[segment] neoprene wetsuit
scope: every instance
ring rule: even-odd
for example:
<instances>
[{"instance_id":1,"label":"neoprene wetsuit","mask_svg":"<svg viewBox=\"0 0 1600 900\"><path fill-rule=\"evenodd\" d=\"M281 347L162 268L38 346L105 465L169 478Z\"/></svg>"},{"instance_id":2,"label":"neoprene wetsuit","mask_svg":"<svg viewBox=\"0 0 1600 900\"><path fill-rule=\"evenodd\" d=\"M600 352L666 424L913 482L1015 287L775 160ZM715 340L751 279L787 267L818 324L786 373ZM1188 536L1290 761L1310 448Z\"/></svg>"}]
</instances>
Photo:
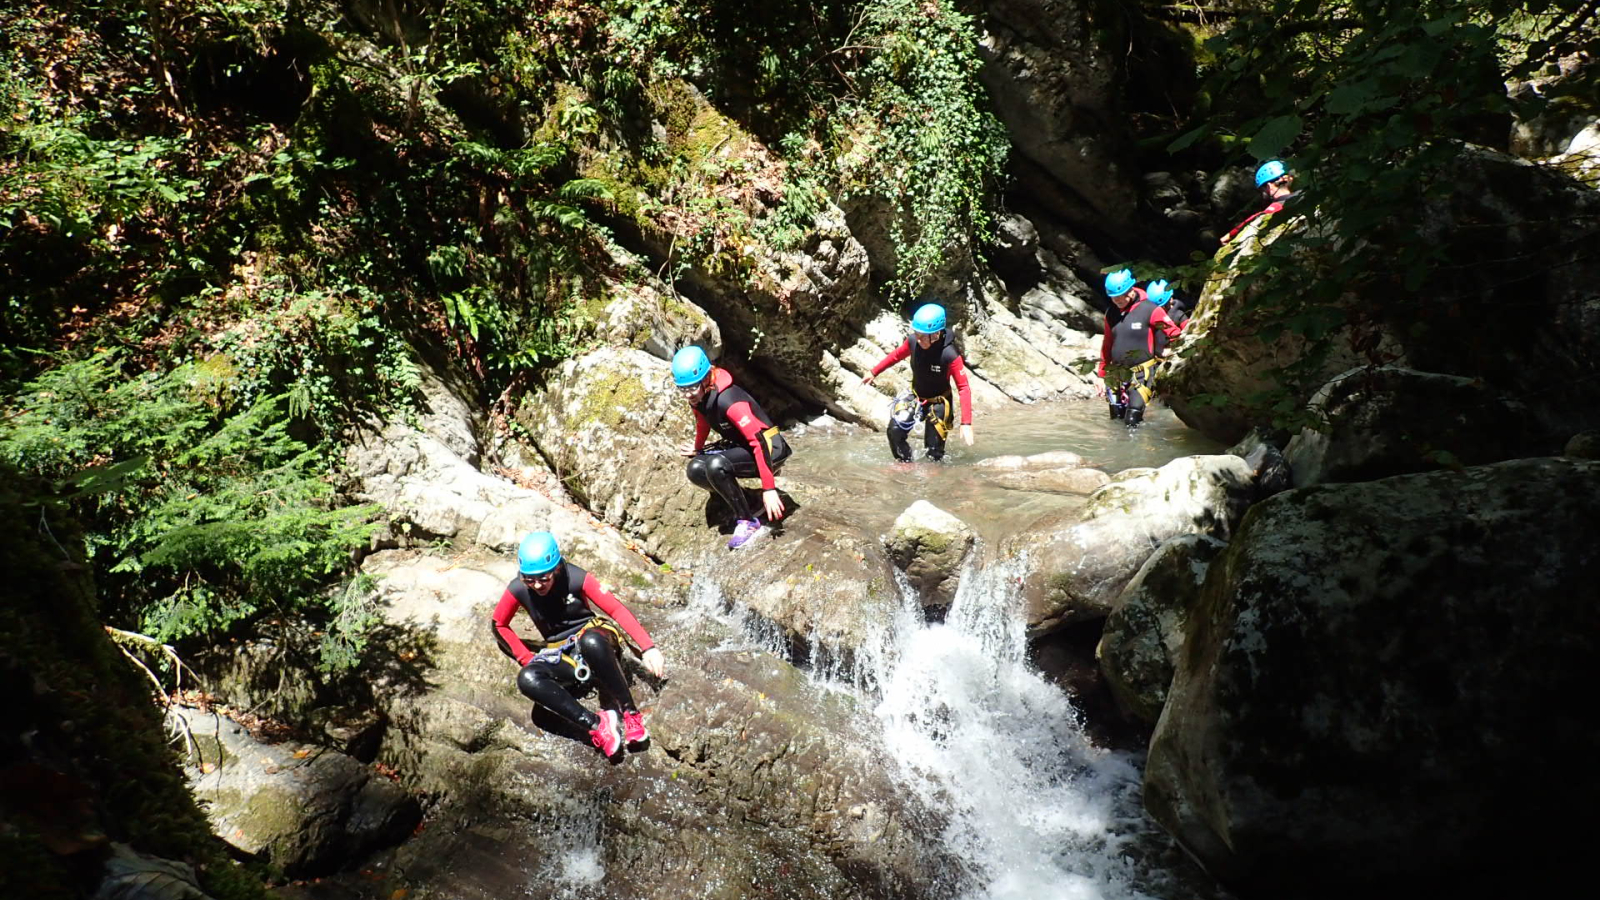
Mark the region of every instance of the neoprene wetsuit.
<instances>
[{"instance_id":1,"label":"neoprene wetsuit","mask_svg":"<svg viewBox=\"0 0 1600 900\"><path fill-rule=\"evenodd\" d=\"M518 577L509 582L492 615L493 630L501 649L523 666L517 678L518 688L526 697L587 729L597 727L599 717L579 704L567 688L579 682L581 669L586 668L597 684L604 700L627 712L638 712L619 661L619 635L611 624L596 616L592 607L612 619L633 640L641 653L654 646L652 638L622 602L604 589L593 575L570 563L561 563L550 590L541 596ZM542 650L531 650L509 625L520 607L527 612L544 639ZM568 646L566 642L576 634L577 640Z\"/></svg>"},{"instance_id":2,"label":"neoprene wetsuit","mask_svg":"<svg viewBox=\"0 0 1600 900\"><path fill-rule=\"evenodd\" d=\"M913 334L874 367L871 374L875 376L909 356L911 360L912 386L918 406L916 417L925 420L924 441L927 459L942 460L952 416L950 382L954 381L960 400L961 424L970 425L972 421L971 392L963 358L955 346L951 331L945 328L940 339L923 350ZM911 462L914 456L909 445L909 434L915 420L891 414L887 429L887 437L895 460Z\"/></svg>"},{"instance_id":3,"label":"neoprene wetsuit","mask_svg":"<svg viewBox=\"0 0 1600 900\"><path fill-rule=\"evenodd\" d=\"M774 473L792 453L784 438L759 405L745 390L733 384L731 375L720 367L712 370L712 389L692 406L696 417L695 455L687 464L687 477L696 485L716 492L732 510L737 520L755 519L738 478L759 477L762 491L775 489ZM721 437L721 441L708 447L705 442L712 429Z\"/></svg>"},{"instance_id":4,"label":"neoprene wetsuit","mask_svg":"<svg viewBox=\"0 0 1600 900\"><path fill-rule=\"evenodd\" d=\"M1168 316L1164 308L1149 302L1144 290L1133 287L1134 299L1125 309L1113 303L1105 313L1103 337L1097 376L1103 379L1108 377L1108 368L1117 370L1114 375L1126 370L1126 378L1114 378L1115 381L1125 381L1128 388L1125 412L1120 417L1115 407L1119 404L1112 400L1112 417L1125 418L1129 426L1141 423L1148 401L1154 396L1153 371L1162 350L1182 333L1182 328Z\"/></svg>"}]
</instances>

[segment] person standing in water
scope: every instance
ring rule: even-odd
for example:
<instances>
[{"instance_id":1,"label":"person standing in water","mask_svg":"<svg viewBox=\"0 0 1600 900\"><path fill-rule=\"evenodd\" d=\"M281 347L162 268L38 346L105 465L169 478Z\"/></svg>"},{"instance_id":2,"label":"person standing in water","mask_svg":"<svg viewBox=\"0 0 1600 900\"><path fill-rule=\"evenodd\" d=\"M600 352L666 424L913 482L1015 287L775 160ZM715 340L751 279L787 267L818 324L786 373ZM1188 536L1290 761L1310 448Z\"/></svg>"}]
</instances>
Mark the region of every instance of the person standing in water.
<instances>
[{"instance_id":1,"label":"person standing in water","mask_svg":"<svg viewBox=\"0 0 1600 900\"><path fill-rule=\"evenodd\" d=\"M1154 396L1154 369L1167 345L1158 341L1157 333L1169 341L1176 339L1183 331L1166 313L1163 308L1150 302L1144 291L1135 286L1135 280L1130 270L1125 268L1106 275L1105 289L1112 302L1105 314L1104 331L1097 376L1103 379L1111 416L1123 419L1130 428L1141 424L1148 403Z\"/></svg>"},{"instance_id":2,"label":"person standing in water","mask_svg":"<svg viewBox=\"0 0 1600 900\"><path fill-rule=\"evenodd\" d=\"M687 466L687 478L698 486L715 492L732 510L737 521L728 548L738 549L759 534L764 528L751 507L737 479L753 477L760 478L763 506L770 523L782 519L786 508L775 486L775 472L792 452L781 433L750 394L733 383L731 375L724 369L713 367L702 348L691 346L678 350L672 361L673 382L693 410L697 424L694 440L682 448L682 454L691 458ZM706 439L714 429L722 440L707 447Z\"/></svg>"},{"instance_id":3,"label":"person standing in water","mask_svg":"<svg viewBox=\"0 0 1600 900\"><path fill-rule=\"evenodd\" d=\"M624 632L639 650L643 666L657 678L665 676L665 660L649 634L623 603L603 588L591 573L563 560L555 538L549 531L525 535L518 548L518 575L507 586L491 617L498 646L522 667L517 677L518 688L527 698L589 731L591 742L609 759L627 745L648 741L648 733L621 668L620 653ZM509 625L519 609L526 611L543 639L539 650L530 648ZM601 708L593 712L578 702L568 688L591 681L599 688Z\"/></svg>"},{"instance_id":4,"label":"person standing in water","mask_svg":"<svg viewBox=\"0 0 1600 900\"><path fill-rule=\"evenodd\" d=\"M960 400L962 441L969 446L973 444L971 393L963 357L955 347L952 334L946 327L947 319L945 309L937 303L925 303L916 310L912 319L912 332L902 344L879 362L863 380L863 384L871 385L879 374L909 356L911 360L912 390L895 398L887 428L888 441L895 459L902 462L912 462L913 454L909 444L909 434L918 420L924 421L924 444L927 458L935 461L943 459L946 440L953 418L950 382L954 382Z\"/></svg>"}]
</instances>

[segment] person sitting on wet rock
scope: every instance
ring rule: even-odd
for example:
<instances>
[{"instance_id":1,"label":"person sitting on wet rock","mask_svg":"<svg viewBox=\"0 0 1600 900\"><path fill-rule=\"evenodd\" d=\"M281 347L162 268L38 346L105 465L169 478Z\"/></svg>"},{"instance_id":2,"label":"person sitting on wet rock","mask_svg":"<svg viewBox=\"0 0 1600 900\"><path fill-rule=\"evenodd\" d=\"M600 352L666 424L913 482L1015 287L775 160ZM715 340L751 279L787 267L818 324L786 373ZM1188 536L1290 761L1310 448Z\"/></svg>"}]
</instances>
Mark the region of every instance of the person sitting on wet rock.
<instances>
[{"instance_id":1,"label":"person sitting on wet rock","mask_svg":"<svg viewBox=\"0 0 1600 900\"><path fill-rule=\"evenodd\" d=\"M1246 218L1220 239L1223 244L1231 242L1246 226L1259 217L1280 212L1296 195L1293 189L1294 177L1281 160L1269 160L1260 165L1255 174L1255 182L1266 204L1264 208Z\"/></svg>"},{"instance_id":2,"label":"person sitting on wet rock","mask_svg":"<svg viewBox=\"0 0 1600 900\"><path fill-rule=\"evenodd\" d=\"M1154 395L1154 370L1170 341L1176 339L1183 329L1167 315L1163 307L1150 302L1145 292L1137 287L1131 271L1125 268L1106 275L1105 289L1112 302L1105 314L1104 334L1096 375L1105 380L1105 390L1112 418L1123 418L1129 428L1141 424L1148 403Z\"/></svg>"},{"instance_id":3,"label":"person sitting on wet rock","mask_svg":"<svg viewBox=\"0 0 1600 900\"><path fill-rule=\"evenodd\" d=\"M924 421L924 443L927 458L935 461L943 459L946 439L953 417L950 381L955 383L961 406L961 437L967 446L973 445L971 393L963 357L955 347L952 334L946 327L946 311L938 303L926 303L916 310L912 319L912 334L896 349L879 362L863 380L863 384L872 384L877 375L909 356L911 360L912 388L895 399L887 429L888 441L895 459L902 462L912 462L913 454L909 444L909 434L918 420Z\"/></svg>"},{"instance_id":4,"label":"person sitting on wet rock","mask_svg":"<svg viewBox=\"0 0 1600 900\"><path fill-rule=\"evenodd\" d=\"M774 474L791 452L787 442L757 402L745 390L733 384L731 375L723 369L713 367L702 348L692 346L679 349L672 360L672 375L677 388L692 407L697 422L694 442L683 445L682 454L691 458L687 466L687 476L696 486L715 491L732 510L737 520L728 546L733 549L743 546L762 531L763 525L753 512L738 478L759 477L762 489L762 503L770 523L783 518L785 506L775 486ZM714 429L722 439L707 447L706 438Z\"/></svg>"},{"instance_id":5,"label":"person sitting on wet rock","mask_svg":"<svg viewBox=\"0 0 1600 900\"><path fill-rule=\"evenodd\" d=\"M648 633L623 603L603 588L592 574L562 559L555 537L549 532L533 532L521 541L518 552L518 576L508 584L491 617L498 646L522 667L517 678L518 689L530 700L587 729L594 745L608 758L617 754L625 744L636 745L648 740L648 733L619 663L623 631L640 652L642 665L656 678L664 677L664 658ZM509 625L519 608L525 609L544 639L539 650L531 649ZM599 690L601 709L592 712L578 702L568 688L593 682Z\"/></svg>"}]
</instances>

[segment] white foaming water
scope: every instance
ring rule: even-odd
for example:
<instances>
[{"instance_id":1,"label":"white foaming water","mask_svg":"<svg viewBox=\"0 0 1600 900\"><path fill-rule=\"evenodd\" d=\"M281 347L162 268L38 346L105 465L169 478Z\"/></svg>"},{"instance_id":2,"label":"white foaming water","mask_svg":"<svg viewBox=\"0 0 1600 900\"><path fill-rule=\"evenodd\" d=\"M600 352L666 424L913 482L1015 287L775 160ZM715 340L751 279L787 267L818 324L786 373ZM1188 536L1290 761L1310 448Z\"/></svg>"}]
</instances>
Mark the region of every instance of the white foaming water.
<instances>
[{"instance_id":1,"label":"white foaming water","mask_svg":"<svg viewBox=\"0 0 1600 900\"><path fill-rule=\"evenodd\" d=\"M888 636L896 652L873 655L881 691L877 712L902 783L925 803L947 815L945 845L962 863L968 879L962 897L987 900L1073 900L1137 898L1163 893L1164 873L1145 871L1122 852L1128 840L1149 828L1138 806L1138 771L1131 757L1094 748L1084 737L1077 713L1062 692L1025 664L1026 637L1016 590L1019 560L964 572L945 623L919 625Z\"/></svg>"},{"instance_id":2,"label":"white foaming water","mask_svg":"<svg viewBox=\"0 0 1600 900\"><path fill-rule=\"evenodd\" d=\"M543 885L552 900L582 900L593 895L593 888L604 880L605 872L600 833L600 818L575 809L573 814L561 820L552 827L541 831L542 837L552 847L547 862L533 882Z\"/></svg>"},{"instance_id":3,"label":"white foaming water","mask_svg":"<svg viewBox=\"0 0 1600 900\"><path fill-rule=\"evenodd\" d=\"M904 603L845 666L837 654L813 652L812 677L820 686L874 699L895 774L901 785L947 823L942 843L963 869L962 900L1119 900L1189 896L1166 872L1131 858L1132 843L1154 831L1140 808L1138 763L1129 755L1094 748L1084 736L1078 714L1064 694L1027 664L1025 627L1017 588L1021 559L965 570L944 623L926 623L903 576L897 579ZM756 649L787 659L788 643L780 628L760 617L729 606L711 578L698 578L683 616L712 618L744 634L744 643L726 649Z\"/></svg>"}]
</instances>

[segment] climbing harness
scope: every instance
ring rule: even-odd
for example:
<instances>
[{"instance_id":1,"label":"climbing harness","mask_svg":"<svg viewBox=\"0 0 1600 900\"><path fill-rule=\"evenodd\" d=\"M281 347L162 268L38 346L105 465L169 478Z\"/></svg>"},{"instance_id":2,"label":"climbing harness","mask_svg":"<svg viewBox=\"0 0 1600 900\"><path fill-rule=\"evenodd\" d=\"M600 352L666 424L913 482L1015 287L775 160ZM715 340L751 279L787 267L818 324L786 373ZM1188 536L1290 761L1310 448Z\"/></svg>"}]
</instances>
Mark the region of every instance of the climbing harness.
<instances>
[{"instance_id":1,"label":"climbing harness","mask_svg":"<svg viewBox=\"0 0 1600 900\"><path fill-rule=\"evenodd\" d=\"M596 616L584 625L576 632L566 638L548 643L546 648L536 653L533 660L550 664L566 663L572 668L574 677L578 683L587 683L592 675L591 670L578 645L583 635L592 629L599 628L612 634L620 648L627 639L619 628L609 620Z\"/></svg>"}]
</instances>

